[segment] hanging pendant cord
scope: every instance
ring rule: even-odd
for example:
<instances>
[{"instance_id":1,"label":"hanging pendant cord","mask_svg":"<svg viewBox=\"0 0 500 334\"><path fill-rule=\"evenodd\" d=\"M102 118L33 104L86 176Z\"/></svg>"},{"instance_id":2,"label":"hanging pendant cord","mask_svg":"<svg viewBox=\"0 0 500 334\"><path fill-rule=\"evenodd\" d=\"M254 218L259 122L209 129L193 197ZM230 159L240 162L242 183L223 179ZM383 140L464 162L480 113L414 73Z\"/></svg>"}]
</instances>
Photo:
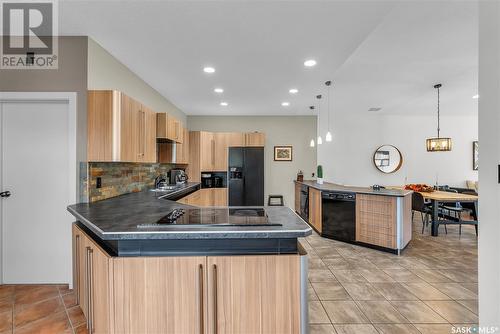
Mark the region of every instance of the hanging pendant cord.
<instances>
[{"instance_id":1,"label":"hanging pendant cord","mask_svg":"<svg viewBox=\"0 0 500 334\"><path fill-rule=\"evenodd\" d=\"M438 116L438 126L437 130L438 138L440 138L440 89L438 86L437 90L438 94L438 104L437 108Z\"/></svg>"},{"instance_id":2,"label":"hanging pendant cord","mask_svg":"<svg viewBox=\"0 0 500 334\"><path fill-rule=\"evenodd\" d=\"M330 86L328 86L328 131L330 131L330 113L331 109L330 104Z\"/></svg>"}]
</instances>

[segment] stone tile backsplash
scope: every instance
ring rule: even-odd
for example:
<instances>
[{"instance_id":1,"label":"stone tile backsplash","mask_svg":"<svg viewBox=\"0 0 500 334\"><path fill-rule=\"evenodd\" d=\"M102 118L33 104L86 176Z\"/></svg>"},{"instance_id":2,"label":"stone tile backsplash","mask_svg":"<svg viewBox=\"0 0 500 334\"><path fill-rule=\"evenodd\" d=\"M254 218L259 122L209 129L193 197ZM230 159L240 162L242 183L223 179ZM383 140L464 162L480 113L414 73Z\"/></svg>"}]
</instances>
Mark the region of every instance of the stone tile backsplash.
<instances>
[{"instance_id":1,"label":"stone tile backsplash","mask_svg":"<svg viewBox=\"0 0 500 334\"><path fill-rule=\"evenodd\" d=\"M80 186L81 202L93 202L125 194L133 192L138 192L154 186L154 181L157 176L161 174L166 174L173 166L169 164L148 163L88 162L90 163L82 163L80 167L80 176L81 174ZM97 178L101 177L101 188L97 188Z\"/></svg>"}]
</instances>

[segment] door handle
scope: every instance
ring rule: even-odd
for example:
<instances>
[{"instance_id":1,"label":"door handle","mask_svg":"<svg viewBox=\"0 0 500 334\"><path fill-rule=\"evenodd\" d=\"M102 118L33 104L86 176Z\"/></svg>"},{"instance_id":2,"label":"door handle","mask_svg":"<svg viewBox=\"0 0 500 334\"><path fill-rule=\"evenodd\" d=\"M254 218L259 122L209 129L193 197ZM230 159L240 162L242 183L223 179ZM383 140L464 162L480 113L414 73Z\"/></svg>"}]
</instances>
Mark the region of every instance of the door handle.
<instances>
[{"instance_id":1,"label":"door handle","mask_svg":"<svg viewBox=\"0 0 500 334\"><path fill-rule=\"evenodd\" d=\"M87 304L86 307L86 322L87 328L90 332L90 272L89 274L90 268L89 269L90 263L90 247L86 246L85 272L86 280L85 284L86 288L85 295L85 299Z\"/></svg>"},{"instance_id":2,"label":"door handle","mask_svg":"<svg viewBox=\"0 0 500 334\"><path fill-rule=\"evenodd\" d=\"M204 298L203 294L204 294L203 280L203 276L204 272L202 263L199 266L199 282L200 304L199 308L200 316L200 334L204 334Z\"/></svg>"},{"instance_id":3,"label":"door handle","mask_svg":"<svg viewBox=\"0 0 500 334\"><path fill-rule=\"evenodd\" d=\"M5 198L9 197L11 196L11 192L9 191L2 191L4 192L0 192L0 197Z\"/></svg>"},{"instance_id":4,"label":"door handle","mask_svg":"<svg viewBox=\"0 0 500 334\"><path fill-rule=\"evenodd\" d=\"M77 303L79 306L80 302L80 262L80 253L79 255L80 249L79 251L80 243L80 236L78 233L75 237L75 263L76 271L75 269L76 277L76 288L75 286Z\"/></svg>"},{"instance_id":5,"label":"door handle","mask_svg":"<svg viewBox=\"0 0 500 334\"><path fill-rule=\"evenodd\" d=\"M214 306L213 314L214 312L214 334L217 334L218 330L218 324L217 326L218 317L218 313L217 306L218 308L217 291L218 280L217 273L217 266L215 263L213 266L213 287L214 293L213 297L214 303L213 308Z\"/></svg>"}]
</instances>

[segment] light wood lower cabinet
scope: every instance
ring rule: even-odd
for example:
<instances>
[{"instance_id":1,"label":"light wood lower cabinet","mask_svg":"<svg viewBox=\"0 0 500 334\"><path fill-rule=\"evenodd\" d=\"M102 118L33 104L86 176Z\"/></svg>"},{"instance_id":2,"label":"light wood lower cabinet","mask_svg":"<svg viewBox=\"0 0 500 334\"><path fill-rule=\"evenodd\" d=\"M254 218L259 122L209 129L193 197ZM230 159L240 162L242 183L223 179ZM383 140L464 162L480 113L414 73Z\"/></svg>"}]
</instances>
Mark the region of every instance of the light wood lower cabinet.
<instances>
[{"instance_id":1,"label":"light wood lower cabinet","mask_svg":"<svg viewBox=\"0 0 500 334\"><path fill-rule=\"evenodd\" d=\"M317 232L321 234L322 230L322 206L321 191L311 187L309 187L309 223Z\"/></svg>"},{"instance_id":2,"label":"light wood lower cabinet","mask_svg":"<svg viewBox=\"0 0 500 334\"><path fill-rule=\"evenodd\" d=\"M112 299L112 283L110 272L112 272L112 266L111 257L94 242L82 231L74 225L73 228L74 269L75 287L77 295L77 300L87 320L87 326L89 333L109 333L113 332L112 323L113 306Z\"/></svg>"},{"instance_id":3,"label":"light wood lower cabinet","mask_svg":"<svg viewBox=\"0 0 500 334\"><path fill-rule=\"evenodd\" d=\"M280 255L278 256L232 256L208 257L208 333L228 334L237 333L299 333L300 327L300 268L299 257L295 255Z\"/></svg>"},{"instance_id":4,"label":"light wood lower cabinet","mask_svg":"<svg viewBox=\"0 0 500 334\"><path fill-rule=\"evenodd\" d=\"M206 257L137 257L135 258L114 258L114 275L115 333L205 333L206 309Z\"/></svg>"},{"instance_id":5,"label":"light wood lower cabinet","mask_svg":"<svg viewBox=\"0 0 500 334\"><path fill-rule=\"evenodd\" d=\"M300 333L300 255L222 256L148 257L111 257L98 246L84 232L74 225L73 232L75 287L80 296L79 303L86 317L91 333L129 334L186 333L208 334L225 333ZM85 250L82 264L79 250Z\"/></svg>"},{"instance_id":6,"label":"light wood lower cabinet","mask_svg":"<svg viewBox=\"0 0 500 334\"><path fill-rule=\"evenodd\" d=\"M223 206L227 206L227 188L203 188L176 201L179 203L197 206L204 207Z\"/></svg>"}]
</instances>

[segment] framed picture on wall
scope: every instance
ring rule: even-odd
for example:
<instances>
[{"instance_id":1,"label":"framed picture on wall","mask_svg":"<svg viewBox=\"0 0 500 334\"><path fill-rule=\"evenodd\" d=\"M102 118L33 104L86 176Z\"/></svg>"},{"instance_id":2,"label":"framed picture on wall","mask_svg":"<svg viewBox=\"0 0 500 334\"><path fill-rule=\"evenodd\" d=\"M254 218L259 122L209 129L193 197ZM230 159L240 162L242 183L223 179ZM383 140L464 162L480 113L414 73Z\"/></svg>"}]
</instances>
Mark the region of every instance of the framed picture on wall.
<instances>
[{"instance_id":1,"label":"framed picture on wall","mask_svg":"<svg viewBox=\"0 0 500 334\"><path fill-rule=\"evenodd\" d=\"M478 141L474 141L473 144L473 170L478 170Z\"/></svg>"},{"instance_id":2,"label":"framed picture on wall","mask_svg":"<svg viewBox=\"0 0 500 334\"><path fill-rule=\"evenodd\" d=\"M274 146L274 161L292 161L293 147L291 146Z\"/></svg>"}]
</instances>

